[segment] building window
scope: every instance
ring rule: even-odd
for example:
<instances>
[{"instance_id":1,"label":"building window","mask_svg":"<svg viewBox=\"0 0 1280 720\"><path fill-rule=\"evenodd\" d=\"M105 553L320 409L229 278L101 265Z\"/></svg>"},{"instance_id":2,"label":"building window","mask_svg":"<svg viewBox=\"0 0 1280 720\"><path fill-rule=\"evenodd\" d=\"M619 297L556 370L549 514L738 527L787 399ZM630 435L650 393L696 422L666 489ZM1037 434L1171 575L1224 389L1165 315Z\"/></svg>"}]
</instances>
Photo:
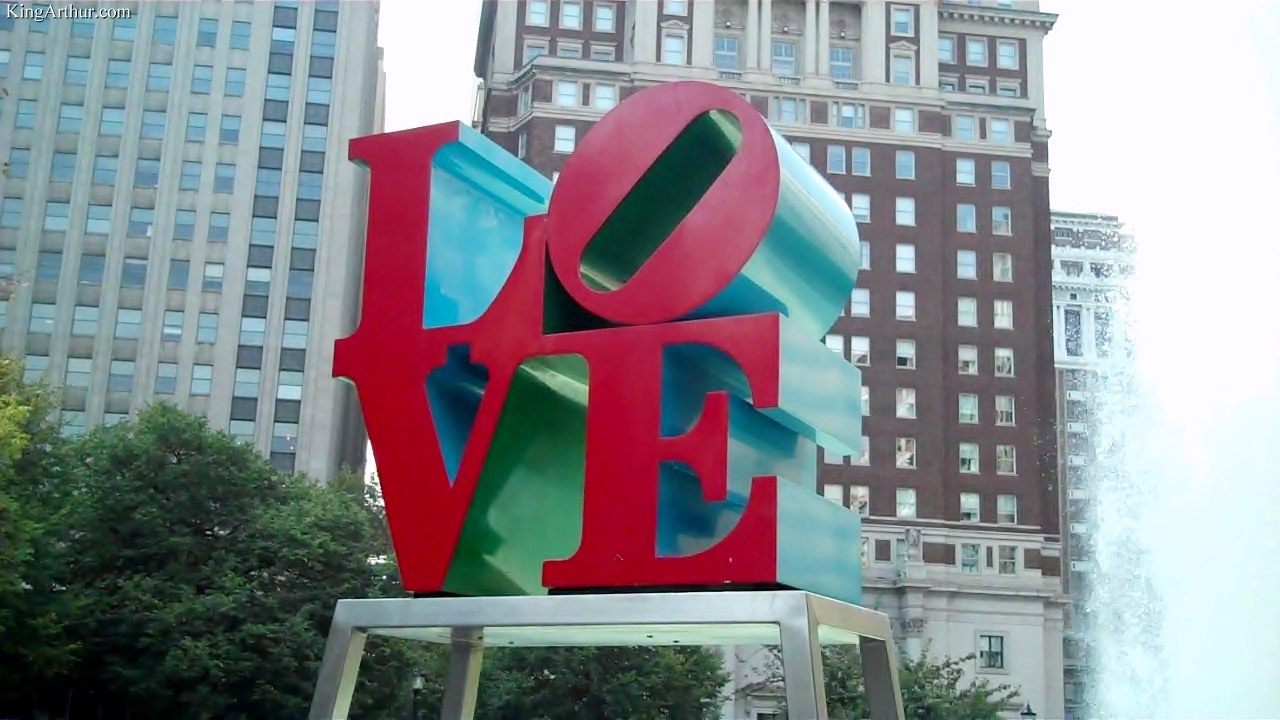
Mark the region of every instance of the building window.
<instances>
[{"instance_id":1,"label":"building window","mask_svg":"<svg viewBox=\"0 0 1280 720\"><path fill-rule=\"evenodd\" d=\"M560 125L556 125L554 132L554 152L567 154L573 152L576 146L576 128L572 126Z\"/></svg>"},{"instance_id":2,"label":"building window","mask_svg":"<svg viewBox=\"0 0 1280 720\"><path fill-rule=\"evenodd\" d=\"M73 318L71 332L72 336L91 337L96 335L100 313L99 306L85 306L77 305L73 311Z\"/></svg>"},{"instance_id":3,"label":"building window","mask_svg":"<svg viewBox=\"0 0 1280 720\"><path fill-rule=\"evenodd\" d=\"M82 254L80 260L78 278L78 283L81 284L98 286L102 285L105 271L105 256L92 254Z\"/></svg>"},{"instance_id":4,"label":"building window","mask_svg":"<svg viewBox=\"0 0 1280 720\"><path fill-rule=\"evenodd\" d=\"M869 290L865 288L856 288L852 291L851 300L851 308L850 315L854 317L870 317L870 297Z\"/></svg>"},{"instance_id":5,"label":"building window","mask_svg":"<svg viewBox=\"0 0 1280 720\"><path fill-rule=\"evenodd\" d=\"M52 304L40 303L32 303L28 326L28 332L36 334L52 334L54 327L56 316L56 306Z\"/></svg>"},{"instance_id":6,"label":"building window","mask_svg":"<svg viewBox=\"0 0 1280 720\"><path fill-rule=\"evenodd\" d=\"M905 180L914 180L916 176L915 152L907 150L898 150L895 154L895 175L896 179Z\"/></svg>"},{"instance_id":7,"label":"building window","mask_svg":"<svg viewBox=\"0 0 1280 720\"><path fill-rule=\"evenodd\" d=\"M980 473L980 452L978 444L969 442L961 442L958 447L959 467L959 472L969 474L975 474Z\"/></svg>"},{"instance_id":8,"label":"building window","mask_svg":"<svg viewBox=\"0 0 1280 720\"><path fill-rule=\"evenodd\" d=\"M666 64L683 65L686 63L687 55L686 49L687 39L683 33L664 32L662 36L662 62Z\"/></svg>"},{"instance_id":9,"label":"building window","mask_svg":"<svg viewBox=\"0 0 1280 720\"><path fill-rule=\"evenodd\" d=\"M73 153L54 152L52 159L50 180L54 182L71 182L75 175L77 156Z\"/></svg>"},{"instance_id":10,"label":"building window","mask_svg":"<svg viewBox=\"0 0 1280 720\"><path fill-rule=\"evenodd\" d=\"M827 334L825 337L825 344L828 349L843 358L844 356L844 341L843 337L837 334Z\"/></svg>"},{"instance_id":11,"label":"building window","mask_svg":"<svg viewBox=\"0 0 1280 720\"><path fill-rule=\"evenodd\" d=\"M183 161L180 170L180 181L179 186L181 190L198 190L200 185L201 165L200 161Z\"/></svg>"},{"instance_id":12,"label":"building window","mask_svg":"<svg viewBox=\"0 0 1280 720\"><path fill-rule=\"evenodd\" d=\"M970 66L981 67L987 66L987 51L988 45L987 38L983 37L971 37L966 39L966 64Z\"/></svg>"},{"instance_id":13,"label":"building window","mask_svg":"<svg viewBox=\"0 0 1280 720\"><path fill-rule=\"evenodd\" d=\"M15 128L28 129L34 128L36 119L38 105L36 100L18 100L17 105L15 121Z\"/></svg>"},{"instance_id":14,"label":"building window","mask_svg":"<svg viewBox=\"0 0 1280 720\"><path fill-rule=\"evenodd\" d=\"M24 60L23 75L23 79L28 80L38 80L42 79L45 62L45 55L41 52L31 52L27 52Z\"/></svg>"},{"instance_id":15,"label":"building window","mask_svg":"<svg viewBox=\"0 0 1280 720\"><path fill-rule=\"evenodd\" d=\"M548 41L529 39L525 41L523 55L523 64L527 65L535 60L537 57L548 54Z\"/></svg>"},{"instance_id":16,"label":"building window","mask_svg":"<svg viewBox=\"0 0 1280 720\"><path fill-rule=\"evenodd\" d=\"M202 286L202 292L222 292L225 267L222 263L205 263L203 271Z\"/></svg>"},{"instance_id":17,"label":"building window","mask_svg":"<svg viewBox=\"0 0 1280 720\"><path fill-rule=\"evenodd\" d=\"M72 56L68 57L67 64L64 74L64 82L71 85L83 86L87 84L91 64L89 58Z\"/></svg>"},{"instance_id":18,"label":"building window","mask_svg":"<svg viewBox=\"0 0 1280 720\"><path fill-rule=\"evenodd\" d=\"M891 74L890 76L891 84L898 85L911 85L915 84L915 55L896 53L892 56L891 63Z\"/></svg>"},{"instance_id":19,"label":"building window","mask_svg":"<svg viewBox=\"0 0 1280 720\"><path fill-rule=\"evenodd\" d=\"M146 139L162 139L165 133L166 117L165 111L144 111L142 114L142 120L140 133L140 137Z\"/></svg>"},{"instance_id":20,"label":"building window","mask_svg":"<svg viewBox=\"0 0 1280 720\"><path fill-rule=\"evenodd\" d=\"M1006 161L993 161L991 165L991 184L993 189L1009 189L1011 185L1010 164Z\"/></svg>"},{"instance_id":21,"label":"building window","mask_svg":"<svg viewBox=\"0 0 1280 720\"><path fill-rule=\"evenodd\" d=\"M1019 68L1019 49L1017 40L1003 40L997 40L997 67L1001 69L1006 69L1015 70Z\"/></svg>"},{"instance_id":22,"label":"building window","mask_svg":"<svg viewBox=\"0 0 1280 720\"><path fill-rule=\"evenodd\" d=\"M986 79L966 79L965 91L970 94L986 95L989 91L988 83Z\"/></svg>"},{"instance_id":23,"label":"building window","mask_svg":"<svg viewBox=\"0 0 1280 720\"><path fill-rule=\"evenodd\" d=\"M136 365L134 361L128 361L114 360L109 364L108 391L119 392L130 392L133 388Z\"/></svg>"},{"instance_id":24,"label":"building window","mask_svg":"<svg viewBox=\"0 0 1280 720\"><path fill-rule=\"evenodd\" d=\"M60 105L57 127L57 132L77 133L81 132L84 118L84 105L64 104Z\"/></svg>"},{"instance_id":25,"label":"building window","mask_svg":"<svg viewBox=\"0 0 1280 720\"><path fill-rule=\"evenodd\" d=\"M191 88L191 92L195 94L210 94L212 86L213 70L212 66L204 65L195 65L193 71L193 75Z\"/></svg>"},{"instance_id":26,"label":"building window","mask_svg":"<svg viewBox=\"0 0 1280 720\"><path fill-rule=\"evenodd\" d=\"M1018 520L1018 508L1017 497L1014 495L997 495L997 523L1004 524L1017 524Z\"/></svg>"},{"instance_id":27,"label":"building window","mask_svg":"<svg viewBox=\"0 0 1280 720\"><path fill-rule=\"evenodd\" d=\"M915 518L917 510L916 499L916 491L911 488L897 488L896 493L896 517L901 518ZM900 447L904 442L910 442L914 447L914 440L909 438L899 438L898 443ZM899 467L914 467L914 448L911 453L913 454L912 465L908 466L903 466L900 461Z\"/></svg>"},{"instance_id":28,"label":"building window","mask_svg":"<svg viewBox=\"0 0 1280 720\"><path fill-rule=\"evenodd\" d=\"M952 118L952 134L953 138L961 140L971 141L976 139L976 117L969 115L954 115Z\"/></svg>"},{"instance_id":29,"label":"building window","mask_svg":"<svg viewBox=\"0 0 1280 720\"><path fill-rule=\"evenodd\" d=\"M613 33L616 29L616 7L611 3L593 2L593 29L597 32Z\"/></svg>"},{"instance_id":30,"label":"building window","mask_svg":"<svg viewBox=\"0 0 1280 720\"><path fill-rule=\"evenodd\" d=\"M859 241L859 252L860 270L871 270L871 247L869 241ZM868 204L868 214L869 212L869 202Z\"/></svg>"},{"instance_id":31,"label":"building window","mask_svg":"<svg viewBox=\"0 0 1280 720\"><path fill-rule=\"evenodd\" d=\"M1014 234L1014 214L1011 209L998 205L991 209L991 234Z\"/></svg>"},{"instance_id":32,"label":"building window","mask_svg":"<svg viewBox=\"0 0 1280 720\"><path fill-rule=\"evenodd\" d=\"M796 141L792 141L790 144L799 157L807 163L811 163L811 148L808 143Z\"/></svg>"},{"instance_id":33,"label":"building window","mask_svg":"<svg viewBox=\"0 0 1280 720\"><path fill-rule=\"evenodd\" d=\"M871 172L871 154L869 148L863 147L854 147L852 150L852 159L851 174L861 176L870 176ZM910 153L911 157L913 176L914 178L914 153Z\"/></svg>"},{"instance_id":34,"label":"building window","mask_svg":"<svg viewBox=\"0 0 1280 720\"><path fill-rule=\"evenodd\" d=\"M895 200L895 224L899 226L916 226L916 202L914 198L910 197L897 197Z\"/></svg>"},{"instance_id":35,"label":"building window","mask_svg":"<svg viewBox=\"0 0 1280 720\"><path fill-rule=\"evenodd\" d=\"M70 207L69 203L65 203L47 202L44 219L43 229L47 231L58 232L66 232L69 228L69 219Z\"/></svg>"},{"instance_id":36,"label":"building window","mask_svg":"<svg viewBox=\"0 0 1280 720\"><path fill-rule=\"evenodd\" d=\"M977 424L979 421L979 402L977 394L967 393L960 393L958 396L958 422L964 424Z\"/></svg>"},{"instance_id":37,"label":"building window","mask_svg":"<svg viewBox=\"0 0 1280 720\"><path fill-rule=\"evenodd\" d=\"M997 550L998 568L999 574L1008 575L1012 575L1017 573L1017 546L1003 545L999 545Z\"/></svg>"},{"instance_id":38,"label":"building window","mask_svg":"<svg viewBox=\"0 0 1280 720\"><path fill-rule=\"evenodd\" d=\"M203 142L206 136L207 122L207 113L189 112L187 122L185 136L185 140L189 142Z\"/></svg>"},{"instance_id":39,"label":"building window","mask_svg":"<svg viewBox=\"0 0 1280 720\"><path fill-rule=\"evenodd\" d=\"M1013 282L1012 276L1013 272L1012 268L1013 262L1011 253L998 252L992 254L993 280L997 282Z\"/></svg>"},{"instance_id":40,"label":"building window","mask_svg":"<svg viewBox=\"0 0 1280 720\"><path fill-rule=\"evenodd\" d=\"M170 259L169 264L168 283L167 285L168 289L184 290L188 288L190 263L188 260Z\"/></svg>"},{"instance_id":41,"label":"building window","mask_svg":"<svg viewBox=\"0 0 1280 720\"><path fill-rule=\"evenodd\" d=\"M853 129L861 129L866 128L866 104L838 102L831 105L831 120L833 125L844 128Z\"/></svg>"},{"instance_id":42,"label":"building window","mask_svg":"<svg viewBox=\"0 0 1280 720\"><path fill-rule=\"evenodd\" d=\"M795 76L799 74L799 67L797 59L797 46L796 42L773 40L772 48L771 68L775 74Z\"/></svg>"},{"instance_id":43,"label":"building window","mask_svg":"<svg viewBox=\"0 0 1280 720\"><path fill-rule=\"evenodd\" d=\"M979 635L979 669L1004 669L1005 665L1004 652L1004 637L997 635Z\"/></svg>"},{"instance_id":44,"label":"building window","mask_svg":"<svg viewBox=\"0 0 1280 720\"><path fill-rule=\"evenodd\" d=\"M945 64L956 64L956 37L951 35L940 35L938 39L938 52L939 62Z\"/></svg>"},{"instance_id":45,"label":"building window","mask_svg":"<svg viewBox=\"0 0 1280 720\"><path fill-rule=\"evenodd\" d=\"M137 309L130 309L120 308L117 313L114 335L117 339L138 339L141 331L142 311Z\"/></svg>"},{"instance_id":46,"label":"building window","mask_svg":"<svg viewBox=\"0 0 1280 720\"><path fill-rule=\"evenodd\" d=\"M594 61L604 61L611 62L615 60L615 49L613 45L599 45L593 43L590 48L590 59Z\"/></svg>"},{"instance_id":47,"label":"building window","mask_svg":"<svg viewBox=\"0 0 1280 720\"><path fill-rule=\"evenodd\" d=\"M248 22L237 21L232 23L230 38L230 48L243 50L249 48L252 24Z\"/></svg>"},{"instance_id":48,"label":"building window","mask_svg":"<svg viewBox=\"0 0 1280 720\"><path fill-rule=\"evenodd\" d=\"M896 352L895 364L898 369L916 369L916 344L915 340L909 339L896 339Z\"/></svg>"},{"instance_id":49,"label":"building window","mask_svg":"<svg viewBox=\"0 0 1280 720\"><path fill-rule=\"evenodd\" d=\"M737 70L740 64L739 45L739 37L731 35L716 35L713 58L713 63L716 68L723 70Z\"/></svg>"},{"instance_id":50,"label":"building window","mask_svg":"<svg viewBox=\"0 0 1280 720\"><path fill-rule=\"evenodd\" d=\"M995 399L996 425L1005 426L1012 426L1016 425L1016 420L1015 401L1013 396L1005 395L996 395Z\"/></svg>"},{"instance_id":51,"label":"building window","mask_svg":"<svg viewBox=\"0 0 1280 720\"><path fill-rule=\"evenodd\" d=\"M970 158L957 158L955 162L955 176L957 185L966 186L972 186L976 185L976 164L974 159Z\"/></svg>"},{"instance_id":52,"label":"building window","mask_svg":"<svg viewBox=\"0 0 1280 720\"><path fill-rule=\"evenodd\" d=\"M998 377L1015 377L1015 367L1013 351L1011 348L995 348L993 353L994 363L994 374Z\"/></svg>"},{"instance_id":53,"label":"building window","mask_svg":"<svg viewBox=\"0 0 1280 720\"><path fill-rule=\"evenodd\" d=\"M1003 475L1017 475L1016 446L1012 445L996 445L996 473Z\"/></svg>"},{"instance_id":54,"label":"building window","mask_svg":"<svg viewBox=\"0 0 1280 720\"><path fill-rule=\"evenodd\" d=\"M958 232L971 233L976 233L976 208L974 204L961 203L957 204L956 219L956 228Z\"/></svg>"},{"instance_id":55,"label":"building window","mask_svg":"<svg viewBox=\"0 0 1280 720\"><path fill-rule=\"evenodd\" d=\"M912 321L916 320L916 295L914 291L897 291L895 295L895 316L897 320L906 321Z\"/></svg>"},{"instance_id":56,"label":"building window","mask_svg":"<svg viewBox=\"0 0 1280 720\"><path fill-rule=\"evenodd\" d=\"M851 210L854 211L854 219L861 223L867 223L872 222L872 196L862 192L854 192L849 197L849 205ZM864 270L870 270L870 251L863 255L867 260L868 266Z\"/></svg>"},{"instance_id":57,"label":"building window","mask_svg":"<svg viewBox=\"0 0 1280 720\"><path fill-rule=\"evenodd\" d=\"M687 0L663 0L663 13L666 15L683 16L687 15Z\"/></svg>"},{"instance_id":58,"label":"building window","mask_svg":"<svg viewBox=\"0 0 1280 720\"><path fill-rule=\"evenodd\" d=\"M829 51L829 69L830 75L834 80L850 82L857 79L856 64L856 55L854 48L846 46L832 46Z\"/></svg>"},{"instance_id":59,"label":"building window","mask_svg":"<svg viewBox=\"0 0 1280 720\"><path fill-rule=\"evenodd\" d=\"M916 113L914 109L910 108L893 108L893 126L894 132L905 134L911 134L915 132L916 122Z\"/></svg>"},{"instance_id":60,"label":"building window","mask_svg":"<svg viewBox=\"0 0 1280 720\"><path fill-rule=\"evenodd\" d=\"M996 94L1003 97L1008 97L1017 98L1022 96L1020 82L1012 81L1007 81L1001 80L997 82L997 89Z\"/></svg>"},{"instance_id":61,"label":"building window","mask_svg":"<svg viewBox=\"0 0 1280 720\"><path fill-rule=\"evenodd\" d=\"M917 394L915 388L896 388L896 417L902 419L916 419L917 415Z\"/></svg>"},{"instance_id":62,"label":"building window","mask_svg":"<svg viewBox=\"0 0 1280 720\"><path fill-rule=\"evenodd\" d=\"M861 517L869 517L869 488L865 486L850 486L849 491L850 497L849 508L857 513Z\"/></svg>"},{"instance_id":63,"label":"building window","mask_svg":"<svg viewBox=\"0 0 1280 720\"><path fill-rule=\"evenodd\" d=\"M246 73L246 68L227 67L224 90L224 94L229 97L242 97L245 91Z\"/></svg>"},{"instance_id":64,"label":"building window","mask_svg":"<svg viewBox=\"0 0 1280 720\"><path fill-rule=\"evenodd\" d=\"M578 82L573 81L560 80L555 82L555 104L560 106L573 107L580 105L580 94Z\"/></svg>"},{"instance_id":65,"label":"building window","mask_svg":"<svg viewBox=\"0 0 1280 720\"><path fill-rule=\"evenodd\" d=\"M559 20L559 26L563 29L582 29L582 3L578 0L561 0L561 20Z\"/></svg>"},{"instance_id":66,"label":"building window","mask_svg":"<svg viewBox=\"0 0 1280 720\"><path fill-rule=\"evenodd\" d=\"M121 108L116 108L104 107L101 114L99 133L103 136L113 136L117 137L122 135L125 116L125 111Z\"/></svg>"},{"instance_id":67,"label":"building window","mask_svg":"<svg viewBox=\"0 0 1280 720\"><path fill-rule=\"evenodd\" d=\"M971 574L976 574L980 572L981 562L981 544L965 543L961 545L960 561L962 573Z\"/></svg>"},{"instance_id":68,"label":"building window","mask_svg":"<svg viewBox=\"0 0 1280 720\"><path fill-rule=\"evenodd\" d=\"M978 323L977 302L976 298L968 297L959 297L957 300L957 322L960 327L977 327Z\"/></svg>"},{"instance_id":69,"label":"building window","mask_svg":"<svg viewBox=\"0 0 1280 720\"><path fill-rule=\"evenodd\" d=\"M175 240L193 240L195 235L196 219L197 218L196 211L187 209L178 209L175 214L175 222L173 234Z\"/></svg>"},{"instance_id":70,"label":"building window","mask_svg":"<svg viewBox=\"0 0 1280 720\"><path fill-rule=\"evenodd\" d=\"M608 111L617 105L618 99L618 88L614 85L597 83L592 86L592 104L596 109Z\"/></svg>"},{"instance_id":71,"label":"building window","mask_svg":"<svg viewBox=\"0 0 1280 720\"><path fill-rule=\"evenodd\" d=\"M978 493L966 492L960 493L960 513L962 522L980 522L980 496ZM975 565L977 558L977 553L974 553Z\"/></svg>"},{"instance_id":72,"label":"building window","mask_svg":"<svg viewBox=\"0 0 1280 720\"><path fill-rule=\"evenodd\" d=\"M180 310L176 311L166 311L163 316L162 325L162 338L166 341L177 341L181 339L184 323L184 312ZM182 286L185 289L185 280ZM119 330L116 335L119 336ZM171 278L173 274L171 271Z\"/></svg>"},{"instance_id":73,"label":"building window","mask_svg":"<svg viewBox=\"0 0 1280 720\"><path fill-rule=\"evenodd\" d=\"M146 90L152 91L166 92L170 90L172 77L172 65L167 63L153 63L148 66L148 75L146 83Z\"/></svg>"},{"instance_id":74,"label":"building window","mask_svg":"<svg viewBox=\"0 0 1280 720\"><path fill-rule=\"evenodd\" d=\"M861 415L864 417L870 416L871 412L871 407L870 388L865 385L861 385L860 405Z\"/></svg>"},{"instance_id":75,"label":"building window","mask_svg":"<svg viewBox=\"0 0 1280 720\"><path fill-rule=\"evenodd\" d=\"M549 24L549 0L529 0L526 6L526 11L525 20L527 25L539 27L547 27Z\"/></svg>"},{"instance_id":76,"label":"building window","mask_svg":"<svg viewBox=\"0 0 1280 720\"><path fill-rule=\"evenodd\" d=\"M957 279L972 280L977 280L977 252L970 250L957 250L956 257L956 265L957 269L956 274Z\"/></svg>"},{"instance_id":77,"label":"building window","mask_svg":"<svg viewBox=\"0 0 1280 720\"><path fill-rule=\"evenodd\" d=\"M795 124L802 124L808 121L807 102L801 99L786 97L771 98L770 105L771 119L777 122Z\"/></svg>"},{"instance_id":78,"label":"building window","mask_svg":"<svg viewBox=\"0 0 1280 720\"><path fill-rule=\"evenodd\" d=\"M893 6L891 13L892 24L891 29L893 36L914 37L914 13L911 7L907 7Z\"/></svg>"},{"instance_id":79,"label":"building window","mask_svg":"<svg viewBox=\"0 0 1280 720\"><path fill-rule=\"evenodd\" d=\"M845 147L841 145L833 145L827 146L827 153L826 172L834 174L842 174L846 173L847 168L846 164L848 155Z\"/></svg>"},{"instance_id":80,"label":"building window","mask_svg":"<svg viewBox=\"0 0 1280 720\"><path fill-rule=\"evenodd\" d=\"M195 364L192 368L192 374L190 386L190 394L193 396L205 396L209 395L212 387L213 373L213 366L205 364Z\"/></svg>"},{"instance_id":81,"label":"building window","mask_svg":"<svg viewBox=\"0 0 1280 720\"><path fill-rule=\"evenodd\" d=\"M959 345L957 353L958 369L958 373L962 375L977 375L979 371L978 364L978 354L977 347L972 345Z\"/></svg>"},{"instance_id":82,"label":"building window","mask_svg":"<svg viewBox=\"0 0 1280 720\"><path fill-rule=\"evenodd\" d=\"M997 118L988 119L988 128L987 139L996 144L1011 144L1012 138L1011 121L1007 119Z\"/></svg>"},{"instance_id":83,"label":"building window","mask_svg":"<svg viewBox=\"0 0 1280 720\"><path fill-rule=\"evenodd\" d=\"M213 344L216 340L218 325L218 315L213 313L207 313L201 312L198 317L197 332L196 342L204 344Z\"/></svg>"},{"instance_id":84,"label":"building window","mask_svg":"<svg viewBox=\"0 0 1280 720\"><path fill-rule=\"evenodd\" d=\"M850 336L850 353L849 358L850 362L856 366L865 367L870 366L870 338L866 336Z\"/></svg>"},{"instance_id":85,"label":"building window","mask_svg":"<svg viewBox=\"0 0 1280 720\"><path fill-rule=\"evenodd\" d=\"M912 274L916 273L916 249L914 244L900 243L895 246L895 271L899 273Z\"/></svg>"},{"instance_id":86,"label":"building window","mask_svg":"<svg viewBox=\"0 0 1280 720\"><path fill-rule=\"evenodd\" d=\"M993 300L993 326L998 329L1012 329L1014 320L1013 315L1013 302L1010 300Z\"/></svg>"}]
</instances>

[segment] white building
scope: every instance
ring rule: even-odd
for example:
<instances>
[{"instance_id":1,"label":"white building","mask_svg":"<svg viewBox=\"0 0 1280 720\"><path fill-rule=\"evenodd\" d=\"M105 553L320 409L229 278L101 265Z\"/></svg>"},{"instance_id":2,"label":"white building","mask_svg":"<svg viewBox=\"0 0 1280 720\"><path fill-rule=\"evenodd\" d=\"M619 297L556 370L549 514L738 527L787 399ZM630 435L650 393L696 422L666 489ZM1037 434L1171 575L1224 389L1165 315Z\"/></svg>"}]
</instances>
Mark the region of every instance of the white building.
<instances>
[{"instance_id":1,"label":"white building","mask_svg":"<svg viewBox=\"0 0 1280 720\"><path fill-rule=\"evenodd\" d=\"M103 4L115 19L84 18L0 18L0 156L5 161L0 218L0 276L7 280L0 302L2 349L25 357L27 372L63 388L64 421L71 432L126 417L152 400L165 399L207 417L212 425L252 442L279 466L328 479L344 464L360 467L365 448L353 392L331 377L333 341L353 329L360 280L367 179L347 158L347 140L381 129L382 95L377 3L205 2Z\"/></svg>"}]
</instances>

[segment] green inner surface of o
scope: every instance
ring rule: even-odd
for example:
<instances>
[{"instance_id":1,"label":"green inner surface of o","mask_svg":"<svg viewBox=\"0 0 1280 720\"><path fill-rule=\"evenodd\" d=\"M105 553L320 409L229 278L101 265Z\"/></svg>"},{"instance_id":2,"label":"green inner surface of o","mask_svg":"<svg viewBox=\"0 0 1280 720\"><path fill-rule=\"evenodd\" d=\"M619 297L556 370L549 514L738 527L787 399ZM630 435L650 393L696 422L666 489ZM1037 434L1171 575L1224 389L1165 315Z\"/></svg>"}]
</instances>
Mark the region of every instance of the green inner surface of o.
<instances>
[{"instance_id":1,"label":"green inner surface of o","mask_svg":"<svg viewBox=\"0 0 1280 720\"><path fill-rule=\"evenodd\" d=\"M742 142L742 126L734 115L725 110L712 110L698 116L687 125L641 177L584 248L580 270L581 278L590 289L609 292L620 287L633 277L700 200L736 154Z\"/></svg>"}]
</instances>

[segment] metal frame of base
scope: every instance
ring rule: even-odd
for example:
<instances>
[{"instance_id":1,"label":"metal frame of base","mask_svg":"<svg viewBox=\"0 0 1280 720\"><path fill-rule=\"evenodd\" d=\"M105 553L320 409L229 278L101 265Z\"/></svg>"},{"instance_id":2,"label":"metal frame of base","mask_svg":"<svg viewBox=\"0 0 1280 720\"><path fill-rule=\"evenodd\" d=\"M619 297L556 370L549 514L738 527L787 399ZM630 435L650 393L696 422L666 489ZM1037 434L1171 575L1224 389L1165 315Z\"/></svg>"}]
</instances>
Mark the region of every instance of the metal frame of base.
<instances>
[{"instance_id":1,"label":"metal frame of base","mask_svg":"<svg viewBox=\"0 0 1280 720\"><path fill-rule=\"evenodd\" d=\"M442 720L471 720L474 716L484 647L551 646L718 645L780 645L788 716L794 720L828 720L820 646L859 643L871 720L905 720L896 664L897 654L888 617L882 613L801 591L743 591L529 596L512 597L340 600L336 607L309 716L310 720L347 720L366 637L371 634L450 645Z\"/></svg>"}]
</instances>

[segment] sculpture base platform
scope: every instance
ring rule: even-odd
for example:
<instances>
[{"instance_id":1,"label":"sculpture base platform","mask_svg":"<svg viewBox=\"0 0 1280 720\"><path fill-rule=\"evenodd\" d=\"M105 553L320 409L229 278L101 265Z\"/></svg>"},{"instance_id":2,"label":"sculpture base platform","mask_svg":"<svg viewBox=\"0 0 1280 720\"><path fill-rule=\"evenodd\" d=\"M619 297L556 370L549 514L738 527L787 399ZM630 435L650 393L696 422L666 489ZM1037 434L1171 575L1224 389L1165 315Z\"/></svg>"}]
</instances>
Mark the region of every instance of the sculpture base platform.
<instances>
[{"instance_id":1,"label":"sculpture base platform","mask_svg":"<svg viewBox=\"0 0 1280 720\"><path fill-rule=\"evenodd\" d=\"M887 615L800 590L607 594L466 598L460 597L340 600L336 607L309 716L310 720L346 720L368 634L450 645L442 720L471 720L474 715L484 646L505 647L685 645L780 645L788 713L790 720L828 720L820 646L859 644L871 720L905 720L897 672L897 656Z\"/></svg>"}]
</instances>

